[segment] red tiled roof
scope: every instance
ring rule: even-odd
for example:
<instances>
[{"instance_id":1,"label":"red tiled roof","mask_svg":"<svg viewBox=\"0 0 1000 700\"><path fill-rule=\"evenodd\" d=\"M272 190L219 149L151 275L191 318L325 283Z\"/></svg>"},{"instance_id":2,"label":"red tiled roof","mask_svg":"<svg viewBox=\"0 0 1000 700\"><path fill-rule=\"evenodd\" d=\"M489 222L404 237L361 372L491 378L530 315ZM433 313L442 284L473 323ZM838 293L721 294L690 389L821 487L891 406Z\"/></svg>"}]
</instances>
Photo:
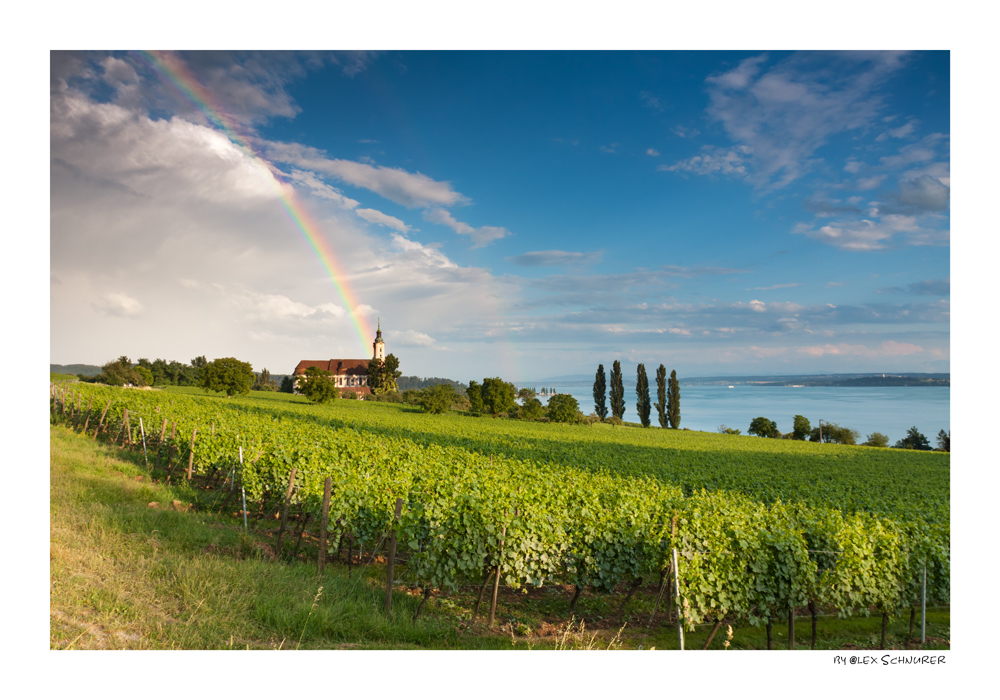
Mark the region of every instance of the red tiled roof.
<instances>
[{"instance_id":1,"label":"red tiled roof","mask_svg":"<svg viewBox=\"0 0 1000 700\"><path fill-rule=\"evenodd\" d=\"M347 375L348 376L367 376L368 359L333 359L329 360L304 360L299 362L294 371L294 375L303 375L308 367L318 367L337 376Z\"/></svg>"}]
</instances>

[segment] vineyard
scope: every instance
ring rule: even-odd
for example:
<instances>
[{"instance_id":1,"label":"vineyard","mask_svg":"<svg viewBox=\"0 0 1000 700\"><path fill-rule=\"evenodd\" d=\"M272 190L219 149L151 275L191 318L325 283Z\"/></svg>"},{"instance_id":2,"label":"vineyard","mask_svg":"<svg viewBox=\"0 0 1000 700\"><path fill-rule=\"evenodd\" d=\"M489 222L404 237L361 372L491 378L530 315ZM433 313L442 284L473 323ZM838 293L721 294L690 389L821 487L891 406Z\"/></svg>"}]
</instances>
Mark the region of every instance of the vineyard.
<instances>
[{"instance_id":1,"label":"vineyard","mask_svg":"<svg viewBox=\"0 0 1000 700\"><path fill-rule=\"evenodd\" d=\"M848 615L882 614L884 619L919 608L925 590L928 605L950 602L949 455L664 430L544 424L418 413L405 406L341 400L319 408L287 395L263 394L226 400L202 395L75 385L52 388L52 418L101 439L132 446L175 479L189 479L219 494L219 509L278 513L286 502L296 513L324 523L331 543L373 553L397 541L398 576L425 589L454 591L463 586L533 588L556 582L604 594L652 583L681 626L732 621L769 626L798 608Z\"/></svg>"}]
</instances>

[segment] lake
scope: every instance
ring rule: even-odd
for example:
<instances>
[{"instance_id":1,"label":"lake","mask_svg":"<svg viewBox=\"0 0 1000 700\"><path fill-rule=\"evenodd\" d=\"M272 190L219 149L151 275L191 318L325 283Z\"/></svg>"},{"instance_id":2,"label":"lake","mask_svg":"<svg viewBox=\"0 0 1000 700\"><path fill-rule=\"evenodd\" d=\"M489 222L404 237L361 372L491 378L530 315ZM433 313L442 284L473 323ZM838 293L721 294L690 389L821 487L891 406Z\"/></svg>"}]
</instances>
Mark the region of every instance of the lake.
<instances>
[{"instance_id":1,"label":"lake","mask_svg":"<svg viewBox=\"0 0 1000 700\"><path fill-rule=\"evenodd\" d=\"M916 426L934 447L939 430L950 431L950 387L792 387L737 384L732 388L714 385L680 385L681 428L714 432L722 425L741 430L745 435L753 418L763 416L776 422L781 432L791 432L794 414L802 414L815 428L820 420L858 430L860 444L872 431L888 435L890 445L903 438L910 426ZM595 411L591 386L556 386L558 393L568 393L577 399L584 415ZM626 382L625 391L626 409L623 420L638 422L633 378L631 389ZM651 380L651 422L654 427L658 426L655 382ZM544 405L548 397L539 396Z\"/></svg>"}]
</instances>

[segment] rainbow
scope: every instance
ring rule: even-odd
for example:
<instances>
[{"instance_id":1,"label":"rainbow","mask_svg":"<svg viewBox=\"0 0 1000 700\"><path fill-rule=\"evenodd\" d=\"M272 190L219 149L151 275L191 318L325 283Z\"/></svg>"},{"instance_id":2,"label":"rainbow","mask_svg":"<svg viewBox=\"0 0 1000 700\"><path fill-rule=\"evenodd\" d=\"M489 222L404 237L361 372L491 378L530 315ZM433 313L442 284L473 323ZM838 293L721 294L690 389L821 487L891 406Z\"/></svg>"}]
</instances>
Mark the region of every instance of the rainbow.
<instances>
[{"instance_id":1,"label":"rainbow","mask_svg":"<svg viewBox=\"0 0 1000 700\"><path fill-rule=\"evenodd\" d=\"M374 336L366 319L357 309L359 305L355 295L348 284L347 277L334 251L322 235L319 228L297 196L293 188L280 180L278 171L250 146L249 139L241 134L239 125L205 86L195 77L184 63L171 52L149 51L135 54L168 85L174 88L249 158L250 162L267 174L267 180L273 184L280 202L294 225L317 258L333 284L348 313L357 333L361 346L367 355L369 344Z\"/></svg>"}]
</instances>

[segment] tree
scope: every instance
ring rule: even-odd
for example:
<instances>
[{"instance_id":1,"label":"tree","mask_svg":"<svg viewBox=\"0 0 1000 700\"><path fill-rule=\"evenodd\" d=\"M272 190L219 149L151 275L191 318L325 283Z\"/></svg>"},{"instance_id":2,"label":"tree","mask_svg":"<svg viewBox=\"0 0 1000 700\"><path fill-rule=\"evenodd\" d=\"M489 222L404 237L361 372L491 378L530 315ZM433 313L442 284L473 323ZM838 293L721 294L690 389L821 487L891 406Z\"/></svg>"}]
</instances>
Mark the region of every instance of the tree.
<instances>
[{"instance_id":1,"label":"tree","mask_svg":"<svg viewBox=\"0 0 1000 700\"><path fill-rule=\"evenodd\" d=\"M509 413L515 406L516 391L514 385L504 381L498 377L493 378L484 378L481 391L483 407L486 412L490 413L495 417L501 413Z\"/></svg>"},{"instance_id":2,"label":"tree","mask_svg":"<svg viewBox=\"0 0 1000 700\"><path fill-rule=\"evenodd\" d=\"M254 379L254 375L251 364L237 360L236 358L230 357L226 358L219 358L200 367L200 386L207 391L218 391L226 393L227 399L236 394L249 394Z\"/></svg>"},{"instance_id":3,"label":"tree","mask_svg":"<svg viewBox=\"0 0 1000 700\"><path fill-rule=\"evenodd\" d=\"M621 366L619 360L614 360L611 376L610 401L612 414L615 418L622 419L625 408L623 381Z\"/></svg>"},{"instance_id":4,"label":"tree","mask_svg":"<svg viewBox=\"0 0 1000 700\"><path fill-rule=\"evenodd\" d=\"M331 372L315 366L306 367L304 375L298 381L298 390L312 402L319 404L337 399L339 393Z\"/></svg>"},{"instance_id":5,"label":"tree","mask_svg":"<svg viewBox=\"0 0 1000 700\"><path fill-rule=\"evenodd\" d=\"M770 420L765 417L758 417L752 420L748 430L748 434L766 438L775 438L780 437L780 433L775 422Z\"/></svg>"},{"instance_id":6,"label":"tree","mask_svg":"<svg viewBox=\"0 0 1000 700\"><path fill-rule=\"evenodd\" d=\"M595 376L595 380L593 386L593 396L595 404L595 414L603 420L606 418L608 412L606 398L606 379L603 364L599 364Z\"/></svg>"},{"instance_id":7,"label":"tree","mask_svg":"<svg viewBox=\"0 0 1000 700\"><path fill-rule=\"evenodd\" d=\"M938 450L946 452L950 452L950 430L946 432L943 428L938 434L937 440Z\"/></svg>"},{"instance_id":8,"label":"tree","mask_svg":"<svg viewBox=\"0 0 1000 700\"><path fill-rule=\"evenodd\" d=\"M679 405L680 397L679 383L677 379L676 371L672 369L668 386L667 397L667 417L672 429L678 429L681 421L680 404Z\"/></svg>"},{"instance_id":9,"label":"tree","mask_svg":"<svg viewBox=\"0 0 1000 700\"><path fill-rule=\"evenodd\" d=\"M449 410L459 397L450 384L438 384L421 390L418 403L424 411L429 413L440 414Z\"/></svg>"},{"instance_id":10,"label":"tree","mask_svg":"<svg viewBox=\"0 0 1000 700\"><path fill-rule=\"evenodd\" d=\"M667 413L667 380L666 369L664 365L660 364L656 373L657 395L657 400L655 406L657 410L659 423L662 428L667 428L669 424Z\"/></svg>"},{"instance_id":11,"label":"tree","mask_svg":"<svg viewBox=\"0 0 1000 700\"><path fill-rule=\"evenodd\" d=\"M273 380L271 378L270 372L265 368L259 373L255 373L255 379L252 388L253 390L264 391L278 391L278 384Z\"/></svg>"},{"instance_id":12,"label":"tree","mask_svg":"<svg viewBox=\"0 0 1000 700\"><path fill-rule=\"evenodd\" d=\"M131 361L127 356L120 356L117 360L107 363L102 366L102 371L98 378L98 381L112 386L139 385L142 381L141 375L133 368Z\"/></svg>"},{"instance_id":13,"label":"tree","mask_svg":"<svg viewBox=\"0 0 1000 700\"><path fill-rule=\"evenodd\" d=\"M399 360L393 354L389 354L384 361L374 358L369 361L367 369L367 383L373 394L378 395L386 392L397 391L397 380L401 375L399 368Z\"/></svg>"},{"instance_id":14,"label":"tree","mask_svg":"<svg viewBox=\"0 0 1000 700\"><path fill-rule=\"evenodd\" d=\"M152 386L154 379L152 372L146 367L140 366L133 368L140 377L140 381L136 386Z\"/></svg>"},{"instance_id":15,"label":"tree","mask_svg":"<svg viewBox=\"0 0 1000 700\"><path fill-rule=\"evenodd\" d=\"M577 422L579 413L579 406L577 400L569 394L555 394L549 398L548 402L547 413L550 420L556 422Z\"/></svg>"},{"instance_id":16,"label":"tree","mask_svg":"<svg viewBox=\"0 0 1000 700\"><path fill-rule=\"evenodd\" d=\"M295 385L295 381L292 375L286 375L283 379L280 386L279 391L283 393L294 393Z\"/></svg>"},{"instance_id":17,"label":"tree","mask_svg":"<svg viewBox=\"0 0 1000 700\"><path fill-rule=\"evenodd\" d=\"M813 442L819 442L849 445L855 445L859 436L858 431L847 427L843 427L836 423L823 423L822 428L818 427L813 429L810 434L809 440ZM822 440L820 440L820 430L822 430Z\"/></svg>"},{"instance_id":18,"label":"tree","mask_svg":"<svg viewBox=\"0 0 1000 700\"><path fill-rule=\"evenodd\" d=\"M468 387L466 390L466 394L470 402L470 411L477 414L484 412L484 405L482 395L482 386L474 380L470 380Z\"/></svg>"},{"instance_id":19,"label":"tree","mask_svg":"<svg viewBox=\"0 0 1000 700\"><path fill-rule=\"evenodd\" d=\"M796 440L806 440L809 436L812 430L810 422L807 418L801 415L795 415L793 419L793 425L792 438Z\"/></svg>"},{"instance_id":20,"label":"tree","mask_svg":"<svg viewBox=\"0 0 1000 700\"><path fill-rule=\"evenodd\" d=\"M898 441L894 446L895 448L921 450L932 450L929 442L925 436L919 432L915 425L907 431L906 437Z\"/></svg>"},{"instance_id":21,"label":"tree","mask_svg":"<svg viewBox=\"0 0 1000 700\"><path fill-rule=\"evenodd\" d=\"M518 417L524 420L535 420L545 415L545 408L537 398L532 397L524 401L518 412Z\"/></svg>"},{"instance_id":22,"label":"tree","mask_svg":"<svg viewBox=\"0 0 1000 700\"><path fill-rule=\"evenodd\" d=\"M535 397L535 391L531 388L523 387L517 391L517 398L526 401Z\"/></svg>"},{"instance_id":23,"label":"tree","mask_svg":"<svg viewBox=\"0 0 1000 700\"><path fill-rule=\"evenodd\" d=\"M650 417L651 407L647 374L643 363L637 364L637 382L636 386L637 402L636 406L642 426L647 429L650 425Z\"/></svg>"},{"instance_id":24,"label":"tree","mask_svg":"<svg viewBox=\"0 0 1000 700\"><path fill-rule=\"evenodd\" d=\"M884 434L877 432L873 432L867 436L866 441L861 445L865 446L884 447L888 447L889 438Z\"/></svg>"}]
</instances>

